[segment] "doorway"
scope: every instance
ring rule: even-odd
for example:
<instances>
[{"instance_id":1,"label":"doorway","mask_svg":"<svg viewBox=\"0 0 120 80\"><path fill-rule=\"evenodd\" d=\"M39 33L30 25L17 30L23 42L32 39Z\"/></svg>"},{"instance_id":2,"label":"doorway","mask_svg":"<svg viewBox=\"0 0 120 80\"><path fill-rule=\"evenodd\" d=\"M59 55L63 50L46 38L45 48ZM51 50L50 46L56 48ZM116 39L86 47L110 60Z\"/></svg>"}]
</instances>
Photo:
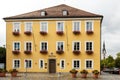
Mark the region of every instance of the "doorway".
<instances>
[{"instance_id":1,"label":"doorway","mask_svg":"<svg viewBox=\"0 0 120 80\"><path fill-rule=\"evenodd\" d=\"M56 73L56 60L54 59L49 59L49 73Z\"/></svg>"}]
</instances>

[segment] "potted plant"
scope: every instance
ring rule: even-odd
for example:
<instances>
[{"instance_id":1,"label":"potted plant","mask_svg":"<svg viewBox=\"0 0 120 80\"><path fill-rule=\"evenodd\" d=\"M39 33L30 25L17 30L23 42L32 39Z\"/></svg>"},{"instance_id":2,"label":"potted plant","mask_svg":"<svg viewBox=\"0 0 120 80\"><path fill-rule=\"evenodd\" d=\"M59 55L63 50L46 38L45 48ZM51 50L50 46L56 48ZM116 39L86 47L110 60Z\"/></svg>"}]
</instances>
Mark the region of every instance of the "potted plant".
<instances>
[{"instance_id":1,"label":"potted plant","mask_svg":"<svg viewBox=\"0 0 120 80\"><path fill-rule=\"evenodd\" d=\"M100 72L98 70L94 70L92 71L93 75L94 78L98 78L98 76Z\"/></svg>"},{"instance_id":2,"label":"potted plant","mask_svg":"<svg viewBox=\"0 0 120 80\"><path fill-rule=\"evenodd\" d=\"M80 70L81 76L82 78L86 78L88 73L88 71L84 69L81 71Z\"/></svg>"},{"instance_id":3,"label":"potted plant","mask_svg":"<svg viewBox=\"0 0 120 80\"><path fill-rule=\"evenodd\" d=\"M76 75L78 71L75 69L71 69L73 70L70 70L71 75L72 73L72 78L76 78Z\"/></svg>"},{"instance_id":4,"label":"potted plant","mask_svg":"<svg viewBox=\"0 0 120 80\"><path fill-rule=\"evenodd\" d=\"M6 72L8 72L4 69L0 69L0 77L5 77L6 76Z\"/></svg>"},{"instance_id":5,"label":"potted plant","mask_svg":"<svg viewBox=\"0 0 120 80\"><path fill-rule=\"evenodd\" d=\"M12 77L16 77L17 75L18 70L14 69L10 69L9 72L10 72Z\"/></svg>"}]
</instances>

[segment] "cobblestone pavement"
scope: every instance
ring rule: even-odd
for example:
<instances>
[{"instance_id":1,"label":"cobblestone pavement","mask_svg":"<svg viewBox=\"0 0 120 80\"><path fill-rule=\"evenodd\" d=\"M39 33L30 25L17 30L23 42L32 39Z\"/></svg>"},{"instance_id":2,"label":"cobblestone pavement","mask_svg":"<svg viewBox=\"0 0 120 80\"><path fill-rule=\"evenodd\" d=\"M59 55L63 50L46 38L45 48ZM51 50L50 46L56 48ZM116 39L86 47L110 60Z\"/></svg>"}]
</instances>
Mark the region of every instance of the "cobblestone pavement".
<instances>
[{"instance_id":1,"label":"cobblestone pavement","mask_svg":"<svg viewBox=\"0 0 120 80\"><path fill-rule=\"evenodd\" d=\"M6 77L0 77L0 80L120 80L120 75L116 75L103 73L100 75L98 79L96 79L92 78L92 74L89 74L86 79L81 78L80 74L78 72L77 77L78 78L71 78L71 74L69 73L62 73L60 76L61 77L57 77L59 76L56 72L56 74L42 73L26 73L28 74L22 73L18 73L18 76L16 77L11 77L9 73L8 72Z\"/></svg>"}]
</instances>

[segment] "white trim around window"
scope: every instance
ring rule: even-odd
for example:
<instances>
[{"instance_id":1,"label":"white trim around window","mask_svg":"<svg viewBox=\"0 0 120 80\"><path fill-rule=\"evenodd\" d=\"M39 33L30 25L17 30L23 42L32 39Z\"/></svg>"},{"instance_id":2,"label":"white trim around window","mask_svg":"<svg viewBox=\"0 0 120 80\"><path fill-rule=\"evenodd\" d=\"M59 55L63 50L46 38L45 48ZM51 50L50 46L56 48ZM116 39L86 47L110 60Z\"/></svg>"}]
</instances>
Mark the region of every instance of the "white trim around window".
<instances>
[{"instance_id":1,"label":"white trim around window","mask_svg":"<svg viewBox=\"0 0 120 80\"><path fill-rule=\"evenodd\" d=\"M65 59L60 59L60 69L65 69L65 65L66 67L65 63ZM62 64L62 62L63 62L63 63Z\"/></svg>"},{"instance_id":2,"label":"white trim around window","mask_svg":"<svg viewBox=\"0 0 120 80\"><path fill-rule=\"evenodd\" d=\"M81 60L79 59L72 59L72 68L75 69L81 69ZM77 68L77 63L75 68L74 66L74 61L79 61L79 66Z\"/></svg>"},{"instance_id":3,"label":"white trim around window","mask_svg":"<svg viewBox=\"0 0 120 80\"><path fill-rule=\"evenodd\" d=\"M41 41L40 44L40 52L42 49L41 45L42 47L42 43L47 43L47 52L48 50L48 41Z\"/></svg>"},{"instance_id":4,"label":"white trim around window","mask_svg":"<svg viewBox=\"0 0 120 80\"><path fill-rule=\"evenodd\" d=\"M19 43L20 44L19 47L19 51L21 51L21 42L19 41L15 41L11 44L13 44L13 52L15 50L14 45L14 43Z\"/></svg>"},{"instance_id":5,"label":"white trim around window","mask_svg":"<svg viewBox=\"0 0 120 80\"><path fill-rule=\"evenodd\" d=\"M85 23L85 31L87 31L87 27L86 23L88 22L92 22L92 31L94 31L94 21L92 20L86 20Z\"/></svg>"},{"instance_id":6,"label":"white trim around window","mask_svg":"<svg viewBox=\"0 0 120 80\"><path fill-rule=\"evenodd\" d=\"M93 59L85 59L85 69L93 69L94 67L94 63ZM91 68L87 68L86 63L88 61L92 61L92 63Z\"/></svg>"},{"instance_id":7,"label":"white trim around window","mask_svg":"<svg viewBox=\"0 0 120 80\"><path fill-rule=\"evenodd\" d=\"M63 42L63 52L65 49L64 50L65 46L65 41L56 41L56 52L58 49L58 42Z\"/></svg>"},{"instance_id":8,"label":"white trim around window","mask_svg":"<svg viewBox=\"0 0 120 80\"><path fill-rule=\"evenodd\" d=\"M81 42L79 41L72 41L72 51L74 51L74 44L75 42L79 42L79 51L81 51Z\"/></svg>"},{"instance_id":9,"label":"white trim around window","mask_svg":"<svg viewBox=\"0 0 120 80\"><path fill-rule=\"evenodd\" d=\"M48 33L48 22L47 21L43 21L41 22L40 23L40 31L44 31ZM45 23L47 25L45 27L47 28L42 28L42 23ZM47 30L42 30L42 29L46 29Z\"/></svg>"},{"instance_id":10,"label":"white trim around window","mask_svg":"<svg viewBox=\"0 0 120 80\"><path fill-rule=\"evenodd\" d=\"M56 21L56 31L63 31L64 32L65 25L65 21ZM63 30L58 30L58 23L64 23L62 24L63 26Z\"/></svg>"},{"instance_id":11,"label":"white trim around window","mask_svg":"<svg viewBox=\"0 0 120 80\"><path fill-rule=\"evenodd\" d=\"M20 69L21 65L21 60L19 59L13 59L12 64L13 62L12 68L15 69ZM19 67L15 67L15 60L20 62L19 63L17 66Z\"/></svg>"},{"instance_id":12,"label":"white trim around window","mask_svg":"<svg viewBox=\"0 0 120 80\"><path fill-rule=\"evenodd\" d=\"M86 43L88 42L92 42L92 51L94 51L94 42L92 41L85 41L85 51L87 51L86 48Z\"/></svg>"},{"instance_id":13,"label":"white trim around window","mask_svg":"<svg viewBox=\"0 0 120 80\"><path fill-rule=\"evenodd\" d=\"M33 68L33 60L31 59L24 59L24 68L26 69L26 61L25 60L27 60L31 61L31 67L28 68L31 69Z\"/></svg>"},{"instance_id":14,"label":"white trim around window","mask_svg":"<svg viewBox=\"0 0 120 80\"><path fill-rule=\"evenodd\" d=\"M18 24L17 28L18 26L19 28L18 29L19 31L18 32L21 32L21 22L13 22L13 32L17 32L15 27L15 24Z\"/></svg>"},{"instance_id":15,"label":"white trim around window","mask_svg":"<svg viewBox=\"0 0 120 80\"><path fill-rule=\"evenodd\" d=\"M25 28L24 26L24 31L28 31L32 32L33 24L33 22L24 22L25 26L24 24ZM28 24L32 25L30 27L32 28L28 28L32 30L27 30L27 24Z\"/></svg>"},{"instance_id":16,"label":"white trim around window","mask_svg":"<svg viewBox=\"0 0 120 80\"><path fill-rule=\"evenodd\" d=\"M26 41L24 43L24 49L26 52L26 43L28 43L26 42L31 43L31 49L32 47L31 51L33 51L33 45L32 41Z\"/></svg>"},{"instance_id":17,"label":"white trim around window","mask_svg":"<svg viewBox=\"0 0 120 80\"><path fill-rule=\"evenodd\" d=\"M81 31L81 21L72 21L72 31ZM76 22L79 22L79 30L73 30L75 29L74 26Z\"/></svg>"},{"instance_id":18,"label":"white trim around window","mask_svg":"<svg viewBox=\"0 0 120 80\"><path fill-rule=\"evenodd\" d=\"M40 69L44 69L45 63L44 64L44 59L39 59L39 67ZM42 64L41 62L42 60Z\"/></svg>"}]
</instances>

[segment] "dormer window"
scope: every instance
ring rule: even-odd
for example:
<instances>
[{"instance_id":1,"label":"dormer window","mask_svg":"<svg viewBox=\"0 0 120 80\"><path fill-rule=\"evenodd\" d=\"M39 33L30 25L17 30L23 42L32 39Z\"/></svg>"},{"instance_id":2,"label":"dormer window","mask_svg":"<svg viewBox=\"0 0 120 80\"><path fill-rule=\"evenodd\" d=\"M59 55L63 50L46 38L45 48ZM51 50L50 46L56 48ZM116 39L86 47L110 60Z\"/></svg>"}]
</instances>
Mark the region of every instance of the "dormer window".
<instances>
[{"instance_id":1,"label":"dormer window","mask_svg":"<svg viewBox=\"0 0 120 80\"><path fill-rule=\"evenodd\" d=\"M63 16L64 16L68 15L68 11L67 10L63 10Z\"/></svg>"},{"instance_id":2,"label":"dormer window","mask_svg":"<svg viewBox=\"0 0 120 80\"><path fill-rule=\"evenodd\" d=\"M41 16L45 16L46 14L45 10L44 12L43 10L41 13Z\"/></svg>"}]
</instances>

